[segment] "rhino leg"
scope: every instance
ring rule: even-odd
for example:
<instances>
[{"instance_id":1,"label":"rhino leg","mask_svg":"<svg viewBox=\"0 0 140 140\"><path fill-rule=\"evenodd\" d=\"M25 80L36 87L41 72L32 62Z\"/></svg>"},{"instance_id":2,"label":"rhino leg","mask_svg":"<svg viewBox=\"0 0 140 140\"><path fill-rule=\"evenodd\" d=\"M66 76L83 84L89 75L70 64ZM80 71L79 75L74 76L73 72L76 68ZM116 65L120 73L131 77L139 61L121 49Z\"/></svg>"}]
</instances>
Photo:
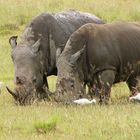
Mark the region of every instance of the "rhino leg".
<instances>
[{"instance_id":1,"label":"rhino leg","mask_svg":"<svg viewBox=\"0 0 140 140\"><path fill-rule=\"evenodd\" d=\"M103 104L101 103L105 104L103 103L108 104L109 102L111 90L111 87L114 82L115 78L116 72L112 70L107 70L100 72L98 75L98 80L97 78L98 82L98 92L100 99L100 103Z\"/></svg>"},{"instance_id":2,"label":"rhino leg","mask_svg":"<svg viewBox=\"0 0 140 140\"><path fill-rule=\"evenodd\" d=\"M126 82L130 90L130 96L134 96L137 92L140 92L140 76L134 77L131 76Z\"/></svg>"},{"instance_id":3,"label":"rhino leg","mask_svg":"<svg viewBox=\"0 0 140 140\"><path fill-rule=\"evenodd\" d=\"M137 83L137 91L140 92L140 76L138 76L136 77Z\"/></svg>"},{"instance_id":4,"label":"rhino leg","mask_svg":"<svg viewBox=\"0 0 140 140\"><path fill-rule=\"evenodd\" d=\"M92 83L87 83L88 89L88 93L91 98L95 98L99 96L98 92L99 86L98 88L97 77L95 77Z\"/></svg>"}]
</instances>

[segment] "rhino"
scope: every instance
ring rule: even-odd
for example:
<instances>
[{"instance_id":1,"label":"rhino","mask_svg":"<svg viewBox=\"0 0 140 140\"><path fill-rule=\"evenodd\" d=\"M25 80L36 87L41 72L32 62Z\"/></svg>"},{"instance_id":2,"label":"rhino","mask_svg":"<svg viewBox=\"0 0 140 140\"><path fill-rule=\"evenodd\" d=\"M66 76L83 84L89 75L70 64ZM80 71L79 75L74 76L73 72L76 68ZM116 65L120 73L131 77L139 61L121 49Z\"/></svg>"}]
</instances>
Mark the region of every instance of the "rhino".
<instances>
[{"instance_id":1,"label":"rhino","mask_svg":"<svg viewBox=\"0 0 140 140\"><path fill-rule=\"evenodd\" d=\"M60 52L62 51L70 35L75 31L81 26L87 23L92 23L101 24L105 23L101 19L91 14L73 10L62 11L64 12L54 13L50 13L46 12L39 15L32 19L30 23L26 27L23 32L20 39L19 43L17 43L17 36L10 37L9 42L12 48L12 52L11 55L14 66L14 78L15 88L13 92L8 86L7 88L8 92L13 96L16 102L21 105L32 104L34 101L42 99L47 99L49 94L47 76L53 75L57 75L56 60L56 52L57 48L61 48Z\"/></svg>"},{"instance_id":2,"label":"rhino","mask_svg":"<svg viewBox=\"0 0 140 140\"><path fill-rule=\"evenodd\" d=\"M140 91L140 25L136 23L124 22L113 22L115 23L97 25L97 24L91 23L84 25L77 30L70 36L62 53L58 53L57 68L58 72L58 76L56 86L55 100L58 102L67 103L71 103L75 100L83 97L87 94L84 85L87 84L91 90L90 94L93 98L93 96L97 96L98 102L102 104L106 104L110 103L110 98L111 88L113 84L121 82L126 81L127 84L130 90L131 95L133 95Z\"/></svg>"}]
</instances>

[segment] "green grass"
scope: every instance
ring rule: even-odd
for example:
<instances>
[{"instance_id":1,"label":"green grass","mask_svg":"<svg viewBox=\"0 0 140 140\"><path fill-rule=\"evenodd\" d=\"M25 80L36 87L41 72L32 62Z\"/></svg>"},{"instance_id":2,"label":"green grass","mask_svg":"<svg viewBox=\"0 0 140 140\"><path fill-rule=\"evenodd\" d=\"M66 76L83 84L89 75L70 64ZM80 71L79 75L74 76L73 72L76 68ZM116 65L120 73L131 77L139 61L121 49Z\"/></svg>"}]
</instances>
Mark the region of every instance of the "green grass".
<instances>
[{"instance_id":1,"label":"green grass","mask_svg":"<svg viewBox=\"0 0 140 140\"><path fill-rule=\"evenodd\" d=\"M48 132L54 131L53 132L56 130L57 120L58 120L57 116L54 117L53 115L49 120L45 121L36 122L34 125L35 131L40 134L45 134Z\"/></svg>"},{"instance_id":2,"label":"green grass","mask_svg":"<svg viewBox=\"0 0 140 140\"><path fill-rule=\"evenodd\" d=\"M140 1L138 0L77 0L40 0L36 1L30 0L0 0L0 81L4 81L4 86L2 89L2 93L0 96L0 140L44 140L48 139L53 140L140 140L140 115L139 111L140 105L128 102L129 90L125 83L121 83L113 86L112 91L112 101L111 105L107 106L92 105L88 106L68 106L58 105L54 103L50 102L46 103L43 102L29 106L24 107L22 106L16 106L11 96L7 92L5 88L6 84L13 88L13 65L10 57L11 51L10 45L8 44L8 40L10 36L14 35L18 35L20 36L27 23L35 16L42 12L47 11L52 12L56 12L68 9L76 9L82 11L89 12L96 15L100 17L107 22L112 22L117 20L134 21L140 22ZM55 90L56 77L49 77L49 86L52 92Z\"/></svg>"}]
</instances>

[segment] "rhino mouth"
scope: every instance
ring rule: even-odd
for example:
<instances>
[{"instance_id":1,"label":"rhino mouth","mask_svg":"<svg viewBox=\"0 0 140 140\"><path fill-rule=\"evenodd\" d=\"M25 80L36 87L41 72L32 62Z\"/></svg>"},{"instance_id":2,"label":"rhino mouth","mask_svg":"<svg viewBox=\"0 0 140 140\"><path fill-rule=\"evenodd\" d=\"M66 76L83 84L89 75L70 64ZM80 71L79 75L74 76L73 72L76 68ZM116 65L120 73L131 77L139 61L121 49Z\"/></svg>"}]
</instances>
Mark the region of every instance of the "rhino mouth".
<instances>
[{"instance_id":1,"label":"rhino mouth","mask_svg":"<svg viewBox=\"0 0 140 140\"><path fill-rule=\"evenodd\" d=\"M6 87L8 92L14 97L15 101L16 104L19 105L30 105L34 103L38 100L36 97L36 96L35 92L33 92L31 93L32 92L28 93L30 92L24 91L25 92L14 89L16 90L12 91L9 87Z\"/></svg>"},{"instance_id":2,"label":"rhino mouth","mask_svg":"<svg viewBox=\"0 0 140 140\"><path fill-rule=\"evenodd\" d=\"M35 89L27 91L25 88L16 89L13 91L8 87L6 87L8 92L13 96L16 102L14 102L18 105L31 105L42 100L47 101L49 101L52 96L52 91L51 93L48 89L44 88L39 89L38 91Z\"/></svg>"}]
</instances>

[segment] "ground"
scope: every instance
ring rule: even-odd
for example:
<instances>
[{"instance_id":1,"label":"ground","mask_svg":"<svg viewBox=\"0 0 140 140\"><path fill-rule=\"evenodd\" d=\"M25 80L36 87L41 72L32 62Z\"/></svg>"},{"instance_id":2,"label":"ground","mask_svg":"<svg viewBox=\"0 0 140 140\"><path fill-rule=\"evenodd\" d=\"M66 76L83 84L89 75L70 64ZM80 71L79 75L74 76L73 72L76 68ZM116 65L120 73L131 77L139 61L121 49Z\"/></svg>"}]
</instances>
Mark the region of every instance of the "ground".
<instances>
[{"instance_id":1,"label":"ground","mask_svg":"<svg viewBox=\"0 0 140 140\"><path fill-rule=\"evenodd\" d=\"M0 0L0 79L4 84L2 88L2 92L0 95L0 140L47 140L89 140L93 139L94 140L139 140L140 136L140 114L139 112L140 108L140 104L136 103L132 103L128 102L129 91L125 83L121 83L113 86L111 95L112 97L112 103L108 106L93 105L83 106L70 106L58 105L52 102L35 104L31 106L16 106L11 96L7 92L5 88L6 84L7 85L12 88L14 87L13 82L13 65L10 56L11 50L10 46L8 42L9 37L13 35L18 35L20 36L27 23L35 16L42 12L47 11L52 12L56 12L68 9L75 9L80 10L85 12L89 12L98 16L107 22L111 22L121 20L136 22L140 22L140 0L101 0L103 1L95 0L68 0L70 1L62 0L40 0L36 1L30 0ZM49 77L49 84L51 91L55 90L56 77Z\"/></svg>"}]
</instances>

